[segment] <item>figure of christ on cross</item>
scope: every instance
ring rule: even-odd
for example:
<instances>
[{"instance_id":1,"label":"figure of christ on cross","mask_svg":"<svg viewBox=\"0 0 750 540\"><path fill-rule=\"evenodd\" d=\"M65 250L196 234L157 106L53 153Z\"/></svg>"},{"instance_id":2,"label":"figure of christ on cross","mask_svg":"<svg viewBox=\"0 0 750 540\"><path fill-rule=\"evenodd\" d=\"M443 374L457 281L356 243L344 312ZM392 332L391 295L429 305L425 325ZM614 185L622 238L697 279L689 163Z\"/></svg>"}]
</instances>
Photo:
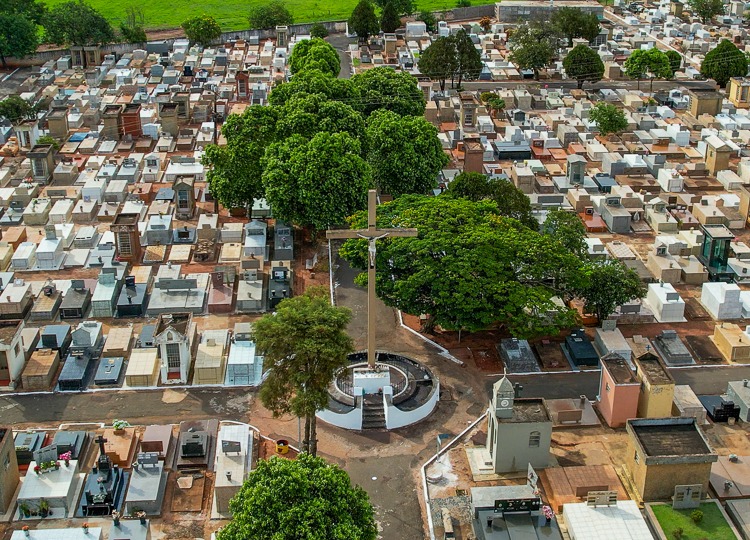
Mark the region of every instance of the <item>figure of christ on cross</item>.
<instances>
[{"instance_id":1,"label":"figure of christ on cross","mask_svg":"<svg viewBox=\"0 0 750 540\"><path fill-rule=\"evenodd\" d=\"M375 292L376 270L376 241L386 237L417 237L417 229L409 228L399 228L381 229L376 227L376 190L368 190L368 229L348 230L329 230L326 234L328 239L353 239L360 238L368 240L368 305L367 309L368 319L367 353L368 367L374 370L376 357L376 316L375 312L376 296Z\"/></svg>"},{"instance_id":2,"label":"figure of christ on cross","mask_svg":"<svg viewBox=\"0 0 750 540\"><path fill-rule=\"evenodd\" d=\"M107 438L106 440L102 435L99 435L94 441L95 443L99 445L100 451L100 455L102 456L106 455L105 446L104 446L106 442L108 442Z\"/></svg>"}]
</instances>

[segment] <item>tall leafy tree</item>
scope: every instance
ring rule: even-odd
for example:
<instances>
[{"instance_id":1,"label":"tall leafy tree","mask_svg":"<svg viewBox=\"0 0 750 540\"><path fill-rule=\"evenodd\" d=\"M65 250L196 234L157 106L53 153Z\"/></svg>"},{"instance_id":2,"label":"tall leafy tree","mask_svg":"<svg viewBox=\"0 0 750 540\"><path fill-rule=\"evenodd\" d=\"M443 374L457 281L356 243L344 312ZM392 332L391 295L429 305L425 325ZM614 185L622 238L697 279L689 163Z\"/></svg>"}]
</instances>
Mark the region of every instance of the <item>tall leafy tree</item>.
<instances>
[{"instance_id":1,"label":"tall leafy tree","mask_svg":"<svg viewBox=\"0 0 750 540\"><path fill-rule=\"evenodd\" d=\"M360 40L367 41L370 35L377 34L380 28L380 24L376 14L374 6L370 0L360 0L353 10L348 22L349 29L355 32Z\"/></svg>"},{"instance_id":2,"label":"tall leafy tree","mask_svg":"<svg viewBox=\"0 0 750 540\"><path fill-rule=\"evenodd\" d=\"M484 200L492 200L497 206L498 215L514 219L533 230L538 230L539 225L533 214L529 197L507 180L499 179L490 179L484 174L472 172L463 172L455 177L449 184L446 192L447 196L464 198L476 202Z\"/></svg>"},{"instance_id":3,"label":"tall leafy tree","mask_svg":"<svg viewBox=\"0 0 750 540\"><path fill-rule=\"evenodd\" d=\"M633 51L624 64L625 72L627 76L633 79L638 79L639 83L641 79L646 78L650 80L651 92L653 89L653 81L656 79L668 79L672 77L672 72L670 60L664 52L654 47L647 50L640 49Z\"/></svg>"},{"instance_id":4,"label":"tall leafy tree","mask_svg":"<svg viewBox=\"0 0 750 540\"><path fill-rule=\"evenodd\" d=\"M181 26L190 42L205 46L209 45L221 35L221 27L213 17L204 14L199 16L193 17L183 22Z\"/></svg>"},{"instance_id":5,"label":"tall leafy tree","mask_svg":"<svg viewBox=\"0 0 750 540\"><path fill-rule=\"evenodd\" d=\"M519 68L533 70L535 79L538 79L540 70L545 69L552 63L558 53L560 36L557 28L547 23L534 22L528 23L519 26L509 39L509 46L511 50L510 58Z\"/></svg>"},{"instance_id":6,"label":"tall leafy tree","mask_svg":"<svg viewBox=\"0 0 750 540\"><path fill-rule=\"evenodd\" d=\"M590 262L583 266L578 275L579 282L575 288L577 294L584 299L584 308L587 313L595 314L600 321L604 321L618 306L635 299L642 298L645 293L643 284L635 271L627 267L620 260L609 260L602 262Z\"/></svg>"},{"instance_id":7,"label":"tall leafy tree","mask_svg":"<svg viewBox=\"0 0 750 540\"><path fill-rule=\"evenodd\" d=\"M308 69L317 69L325 73L332 74L335 78L340 73L340 59L338 53L331 45L321 38L312 38L296 43L289 58L289 62L290 70L293 75Z\"/></svg>"},{"instance_id":8,"label":"tall leafy tree","mask_svg":"<svg viewBox=\"0 0 750 540\"><path fill-rule=\"evenodd\" d=\"M325 38L329 36L329 32L325 25L319 22L312 24L310 29L310 33L311 37L316 38Z\"/></svg>"},{"instance_id":9,"label":"tall leafy tree","mask_svg":"<svg viewBox=\"0 0 750 540\"><path fill-rule=\"evenodd\" d=\"M598 53L586 45L578 45L571 50L563 60L563 66L568 77L576 79L578 84L578 89L582 88L585 82L597 82L601 80L604 74L605 68L602 60Z\"/></svg>"},{"instance_id":10,"label":"tall leafy tree","mask_svg":"<svg viewBox=\"0 0 750 540\"><path fill-rule=\"evenodd\" d=\"M672 78L674 78L675 73L681 69L682 65L682 55L674 50L671 49L665 52L670 62L670 66L672 73Z\"/></svg>"},{"instance_id":11,"label":"tall leafy tree","mask_svg":"<svg viewBox=\"0 0 750 540\"><path fill-rule=\"evenodd\" d=\"M725 13L725 6L722 0L688 0L688 4L693 14L700 18L703 24L708 24L714 17Z\"/></svg>"},{"instance_id":12,"label":"tall leafy tree","mask_svg":"<svg viewBox=\"0 0 750 540\"><path fill-rule=\"evenodd\" d=\"M374 511L366 492L360 486L353 486L347 473L339 467L307 454L302 454L295 460L289 460L274 456L269 460L259 460L238 493L230 502L232 520L217 533L217 540L376 540L377 528L374 517Z\"/></svg>"},{"instance_id":13,"label":"tall leafy tree","mask_svg":"<svg viewBox=\"0 0 750 540\"><path fill-rule=\"evenodd\" d=\"M571 310L558 308L552 298L558 294L551 284L561 287L568 282L580 266L578 259L552 239L522 226L512 219L499 216L497 205L491 201L474 202L463 198L406 195L378 207L378 226L416 227L419 233L417 238L384 239L377 248L376 292L386 304L412 314L429 314L433 323L449 330L477 331L497 323L503 324L515 336L522 338L551 334L575 324L576 318ZM351 239L342 246L340 253L356 267L366 268L367 243ZM350 220L353 227L366 226L367 214L361 211Z\"/></svg>"},{"instance_id":14,"label":"tall leafy tree","mask_svg":"<svg viewBox=\"0 0 750 540\"><path fill-rule=\"evenodd\" d=\"M580 8L562 7L554 10L551 19L552 24L558 28L560 32L568 41L568 46L571 47L575 38L583 38L591 42L600 34L600 25L598 17L593 13L585 13Z\"/></svg>"},{"instance_id":15,"label":"tall leafy tree","mask_svg":"<svg viewBox=\"0 0 750 540\"><path fill-rule=\"evenodd\" d=\"M425 23L427 32L434 32L437 27L437 20L434 14L430 11L426 10L421 10L415 19Z\"/></svg>"},{"instance_id":16,"label":"tall leafy tree","mask_svg":"<svg viewBox=\"0 0 750 540\"><path fill-rule=\"evenodd\" d=\"M458 86L461 86L463 79L471 80L479 78L483 65L480 53L465 30L460 29L455 36L456 62L456 75Z\"/></svg>"},{"instance_id":17,"label":"tall leafy tree","mask_svg":"<svg viewBox=\"0 0 750 540\"><path fill-rule=\"evenodd\" d=\"M378 111L368 118L367 128L368 162L372 168L375 185L383 192L396 196L411 193L424 194L436 186L438 173L449 161L437 136L437 129L423 117L401 116L390 111Z\"/></svg>"},{"instance_id":18,"label":"tall leafy tree","mask_svg":"<svg viewBox=\"0 0 750 540\"><path fill-rule=\"evenodd\" d=\"M628 124L627 119L624 112L613 104L603 103L599 102L591 110L588 118L596 123L600 133L605 136L611 134L620 132L627 128Z\"/></svg>"},{"instance_id":19,"label":"tall leafy tree","mask_svg":"<svg viewBox=\"0 0 750 540\"><path fill-rule=\"evenodd\" d=\"M39 44L36 24L24 15L0 12L0 59L3 69L7 67L6 57L22 58L35 52Z\"/></svg>"},{"instance_id":20,"label":"tall leafy tree","mask_svg":"<svg viewBox=\"0 0 750 540\"><path fill-rule=\"evenodd\" d=\"M393 3L396 13L400 15L408 15L414 12L415 8L412 0L374 0L375 4L382 9L389 2Z\"/></svg>"},{"instance_id":21,"label":"tall leafy tree","mask_svg":"<svg viewBox=\"0 0 750 540\"><path fill-rule=\"evenodd\" d=\"M387 2L383 8L380 21L380 27L383 32L390 33L395 32L395 30L401 26L401 20L398 13L396 4L392 0Z\"/></svg>"},{"instance_id":22,"label":"tall leafy tree","mask_svg":"<svg viewBox=\"0 0 750 540\"><path fill-rule=\"evenodd\" d=\"M139 7L130 6L127 8L125 20L120 23L120 32L124 40L130 43L143 43L147 41L147 36L144 29L145 25L145 18L143 10Z\"/></svg>"},{"instance_id":23,"label":"tall leafy tree","mask_svg":"<svg viewBox=\"0 0 750 540\"><path fill-rule=\"evenodd\" d=\"M274 215L280 219L318 231L326 229L331 226L344 223L346 218L366 206L366 194L371 185L371 168L362 157L360 143L346 133L331 133L320 132L308 141L301 136L295 135L268 148L262 162L264 168L263 183L267 200L274 210Z\"/></svg>"},{"instance_id":24,"label":"tall leafy tree","mask_svg":"<svg viewBox=\"0 0 750 540\"><path fill-rule=\"evenodd\" d=\"M554 238L562 245L571 252L583 260L587 257L588 251L587 245L585 241L586 235L586 229L581 219L577 214L560 209L556 209L549 212L543 224L542 230L544 234L549 235Z\"/></svg>"},{"instance_id":25,"label":"tall leafy tree","mask_svg":"<svg viewBox=\"0 0 750 540\"><path fill-rule=\"evenodd\" d=\"M254 201L265 196L262 181L263 168L261 161L268 146L276 141L276 125L279 114L276 107L269 106L251 105L240 115L230 115L222 127L222 133L227 141L226 145L207 145L202 161L208 168L206 174L210 192L225 208L252 207Z\"/></svg>"},{"instance_id":26,"label":"tall leafy tree","mask_svg":"<svg viewBox=\"0 0 750 540\"><path fill-rule=\"evenodd\" d=\"M82 0L72 0L53 6L43 20L46 40L55 44L67 46L88 46L105 44L114 41L115 34L109 22L96 10Z\"/></svg>"},{"instance_id":27,"label":"tall leafy tree","mask_svg":"<svg viewBox=\"0 0 750 540\"><path fill-rule=\"evenodd\" d=\"M41 25L47 12L47 9L44 3L38 0L4 0L0 5L0 13L10 14L22 16L30 20L36 24Z\"/></svg>"},{"instance_id":28,"label":"tall leafy tree","mask_svg":"<svg viewBox=\"0 0 750 540\"><path fill-rule=\"evenodd\" d=\"M300 296L282 300L278 305L275 313L266 315L253 324L252 336L258 351L264 358L264 368L269 372L260 389L260 400L276 416L290 413L305 419L305 429L302 450L317 455L316 412L328 405L328 386L339 369L348 365L348 354L353 351L353 341L346 332L346 328L351 319L350 309L331 305L326 290L313 287Z\"/></svg>"},{"instance_id":29,"label":"tall leafy tree","mask_svg":"<svg viewBox=\"0 0 750 540\"><path fill-rule=\"evenodd\" d=\"M390 110L401 115L423 116L425 109L425 98L423 93L419 88L417 81L412 75L406 72L398 72L386 67L377 67L354 75L351 79L354 86L359 92L363 112L367 117L373 112L380 109Z\"/></svg>"},{"instance_id":30,"label":"tall leafy tree","mask_svg":"<svg viewBox=\"0 0 750 540\"><path fill-rule=\"evenodd\" d=\"M248 20L251 29L264 29L275 28L276 26L291 25L294 21L293 16L282 1L273 0L265 4L261 4L251 8Z\"/></svg>"},{"instance_id":31,"label":"tall leafy tree","mask_svg":"<svg viewBox=\"0 0 750 540\"><path fill-rule=\"evenodd\" d=\"M301 135L308 139L312 138L316 133L323 132L333 133L345 132L358 140L363 140L365 132L363 116L348 105L339 101L330 100L321 95L298 94L290 98L280 110L279 119L277 125L277 135L280 141L293 135Z\"/></svg>"},{"instance_id":32,"label":"tall leafy tree","mask_svg":"<svg viewBox=\"0 0 750 540\"><path fill-rule=\"evenodd\" d=\"M707 54L702 63L700 71L703 76L713 79L720 87L725 87L732 77L743 77L747 75L748 71L748 60L744 53L737 48L731 41L724 39L712 50Z\"/></svg>"},{"instance_id":33,"label":"tall leafy tree","mask_svg":"<svg viewBox=\"0 0 750 540\"><path fill-rule=\"evenodd\" d=\"M344 79L336 78L318 69L305 69L292 77L290 81L275 86L269 96L269 102L274 105L282 105L293 96L299 94L320 94L331 100L340 100L350 104L359 111L360 97L359 89L352 83L351 79Z\"/></svg>"},{"instance_id":34,"label":"tall leafy tree","mask_svg":"<svg viewBox=\"0 0 750 540\"><path fill-rule=\"evenodd\" d=\"M451 36L446 37L439 37L433 41L429 47L422 53L418 61L418 68L421 73L439 82L441 92L445 92L445 84L447 79L453 79L457 70L457 54L455 44L455 39Z\"/></svg>"},{"instance_id":35,"label":"tall leafy tree","mask_svg":"<svg viewBox=\"0 0 750 540\"><path fill-rule=\"evenodd\" d=\"M13 124L17 124L25 120L35 119L37 117L38 107L17 95L12 95L0 101L0 118L4 118Z\"/></svg>"}]
</instances>

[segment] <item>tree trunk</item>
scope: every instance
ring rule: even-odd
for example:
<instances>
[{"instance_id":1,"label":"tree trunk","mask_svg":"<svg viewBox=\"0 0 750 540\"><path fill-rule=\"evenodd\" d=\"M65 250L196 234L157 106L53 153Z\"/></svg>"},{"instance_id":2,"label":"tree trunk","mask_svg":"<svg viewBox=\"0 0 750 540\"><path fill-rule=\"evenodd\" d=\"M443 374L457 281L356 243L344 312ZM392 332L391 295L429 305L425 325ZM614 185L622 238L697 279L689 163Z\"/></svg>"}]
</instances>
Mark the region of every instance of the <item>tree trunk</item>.
<instances>
[{"instance_id":1,"label":"tree trunk","mask_svg":"<svg viewBox=\"0 0 750 540\"><path fill-rule=\"evenodd\" d=\"M585 81L583 79L579 79L577 82L579 91L581 88L582 90L583 85Z\"/></svg>"},{"instance_id":2,"label":"tree trunk","mask_svg":"<svg viewBox=\"0 0 750 540\"><path fill-rule=\"evenodd\" d=\"M445 91L446 78L441 78L439 82L441 93L444 93Z\"/></svg>"},{"instance_id":3,"label":"tree trunk","mask_svg":"<svg viewBox=\"0 0 750 540\"><path fill-rule=\"evenodd\" d=\"M317 454L317 442L316 417L314 413L309 417L310 425L310 433L309 448L309 452L314 458Z\"/></svg>"},{"instance_id":4,"label":"tree trunk","mask_svg":"<svg viewBox=\"0 0 750 540\"><path fill-rule=\"evenodd\" d=\"M7 64L6 59L4 54L0 54L0 60L2 64L3 69L5 69L7 68Z\"/></svg>"},{"instance_id":5,"label":"tree trunk","mask_svg":"<svg viewBox=\"0 0 750 540\"><path fill-rule=\"evenodd\" d=\"M653 94L653 83L654 79L652 76L650 79L650 93Z\"/></svg>"},{"instance_id":6,"label":"tree trunk","mask_svg":"<svg viewBox=\"0 0 750 540\"><path fill-rule=\"evenodd\" d=\"M534 75L534 79L538 81L539 79L539 70L536 68L533 69Z\"/></svg>"},{"instance_id":7,"label":"tree trunk","mask_svg":"<svg viewBox=\"0 0 750 540\"><path fill-rule=\"evenodd\" d=\"M305 420L304 435L301 447L301 452L309 452L310 436L311 427L310 424L310 417L305 415Z\"/></svg>"}]
</instances>

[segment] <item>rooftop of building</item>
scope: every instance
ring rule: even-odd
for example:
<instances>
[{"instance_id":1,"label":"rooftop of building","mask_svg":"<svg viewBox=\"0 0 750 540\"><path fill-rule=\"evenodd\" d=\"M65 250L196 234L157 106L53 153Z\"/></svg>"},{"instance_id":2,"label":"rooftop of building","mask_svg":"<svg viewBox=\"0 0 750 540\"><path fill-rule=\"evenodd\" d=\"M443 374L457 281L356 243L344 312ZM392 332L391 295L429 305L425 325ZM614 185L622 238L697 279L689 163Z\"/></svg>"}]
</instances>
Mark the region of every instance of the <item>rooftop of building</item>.
<instances>
[{"instance_id":1,"label":"rooftop of building","mask_svg":"<svg viewBox=\"0 0 750 540\"><path fill-rule=\"evenodd\" d=\"M628 421L628 431L634 434L647 456L656 457L712 454L711 450L696 424L695 419L691 418L643 419Z\"/></svg>"}]
</instances>

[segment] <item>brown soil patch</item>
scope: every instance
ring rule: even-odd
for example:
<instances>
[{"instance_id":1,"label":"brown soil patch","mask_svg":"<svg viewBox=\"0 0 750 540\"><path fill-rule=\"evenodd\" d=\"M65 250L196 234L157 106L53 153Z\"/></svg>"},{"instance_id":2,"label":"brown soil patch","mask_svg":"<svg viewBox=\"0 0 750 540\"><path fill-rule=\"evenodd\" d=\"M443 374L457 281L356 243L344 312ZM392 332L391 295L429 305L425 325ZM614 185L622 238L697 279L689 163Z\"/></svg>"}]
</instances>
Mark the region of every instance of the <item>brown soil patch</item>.
<instances>
[{"instance_id":1,"label":"brown soil patch","mask_svg":"<svg viewBox=\"0 0 750 540\"><path fill-rule=\"evenodd\" d=\"M180 488L177 484L177 479L183 476L190 476L178 474L173 477L172 482L172 497L171 512L200 512L203 508L204 504L204 490L206 483L206 478L205 473L199 473L202 475L198 478L194 477L192 487L185 489Z\"/></svg>"}]
</instances>

